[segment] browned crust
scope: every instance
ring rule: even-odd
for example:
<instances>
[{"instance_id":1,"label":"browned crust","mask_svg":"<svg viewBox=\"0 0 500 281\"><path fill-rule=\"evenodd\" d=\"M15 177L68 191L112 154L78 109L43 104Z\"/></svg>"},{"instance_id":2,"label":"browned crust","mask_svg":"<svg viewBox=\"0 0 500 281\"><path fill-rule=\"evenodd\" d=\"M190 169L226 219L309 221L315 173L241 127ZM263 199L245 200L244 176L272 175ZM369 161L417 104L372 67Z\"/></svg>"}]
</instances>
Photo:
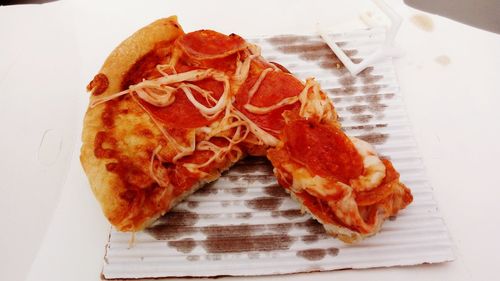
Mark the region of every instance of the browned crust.
<instances>
[{"instance_id":1,"label":"browned crust","mask_svg":"<svg viewBox=\"0 0 500 281\"><path fill-rule=\"evenodd\" d=\"M84 119L80 160L89 180L90 185L93 192L100 204L105 215L118 229L129 230L130 224L127 220L126 214L131 206L119 194L126 189L118 175L107 171L106 164L111 163L113 159L107 159L97 158L94 153L96 134L105 128L101 117L106 106L102 104L88 109ZM177 16L167 18L158 20L139 30L120 44L108 57L97 75L101 81L106 81L108 85L104 88L98 81L89 84L97 88L101 92L99 97L110 95L120 91L121 83L128 70L142 57L152 50L157 42L172 42L184 33L177 21ZM138 123L150 124L151 122L146 114L140 114L134 117ZM138 228L142 228L150 221L146 221ZM92 95L90 101L97 97Z\"/></svg>"}]
</instances>

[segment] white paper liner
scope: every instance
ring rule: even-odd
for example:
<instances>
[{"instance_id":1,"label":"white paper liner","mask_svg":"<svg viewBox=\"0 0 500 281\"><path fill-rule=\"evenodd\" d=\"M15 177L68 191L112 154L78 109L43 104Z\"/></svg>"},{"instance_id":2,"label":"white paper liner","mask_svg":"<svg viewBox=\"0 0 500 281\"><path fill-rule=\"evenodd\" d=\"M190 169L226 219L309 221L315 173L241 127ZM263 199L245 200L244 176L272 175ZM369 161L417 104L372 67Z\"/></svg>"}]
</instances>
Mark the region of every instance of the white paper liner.
<instances>
[{"instance_id":1,"label":"white paper liner","mask_svg":"<svg viewBox=\"0 0 500 281\"><path fill-rule=\"evenodd\" d=\"M226 173L219 180L196 193L180 204L165 219L161 219L150 229L136 234L134 247L129 248L131 233L122 233L112 229L106 250L103 279L125 279L191 276L250 275L265 275L317 271L395 266L442 262L454 259L452 244L429 185L411 132L391 59L384 59L353 78L319 36L284 35L280 36L255 38L250 41L260 45L265 58L279 63L302 79L314 76L333 100L345 130L350 135L360 137L374 144L380 154L390 159L401 174L401 179L412 191L415 201L394 219L386 221L380 233L355 245L348 245L326 235L320 225L311 220L310 215L300 215L299 206L287 196L277 184L272 173L272 168L265 159L253 159L245 160ZM360 61L384 42L384 29L371 29L331 35L353 61Z\"/></svg>"}]
</instances>

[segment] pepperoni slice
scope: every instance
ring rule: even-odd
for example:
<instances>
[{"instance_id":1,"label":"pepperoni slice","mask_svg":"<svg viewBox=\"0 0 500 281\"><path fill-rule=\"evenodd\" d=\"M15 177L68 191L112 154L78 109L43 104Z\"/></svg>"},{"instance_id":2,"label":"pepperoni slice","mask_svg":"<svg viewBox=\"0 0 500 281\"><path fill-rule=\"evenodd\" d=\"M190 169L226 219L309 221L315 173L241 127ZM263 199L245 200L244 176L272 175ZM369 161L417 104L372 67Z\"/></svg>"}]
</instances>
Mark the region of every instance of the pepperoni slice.
<instances>
[{"instance_id":1,"label":"pepperoni slice","mask_svg":"<svg viewBox=\"0 0 500 281\"><path fill-rule=\"evenodd\" d=\"M225 35L212 30L200 30L185 34L176 41L178 46L181 47L186 54L191 57L202 60L219 58L228 56L246 48L246 43L243 38L235 34Z\"/></svg>"},{"instance_id":2,"label":"pepperoni slice","mask_svg":"<svg viewBox=\"0 0 500 281\"><path fill-rule=\"evenodd\" d=\"M319 176L333 178L338 181L348 184L350 179L359 177L363 172L363 160L350 140L341 130L333 126L329 126L317 123L316 121L299 119L291 122L284 128L284 138L285 146L293 160L305 166L312 172Z\"/></svg>"},{"instance_id":3,"label":"pepperoni slice","mask_svg":"<svg viewBox=\"0 0 500 281\"><path fill-rule=\"evenodd\" d=\"M205 126L209 124L213 121L204 117L199 111L188 99L183 91L179 89L174 93L175 97L175 101L171 105L164 107L158 107L141 100L142 105L155 117L155 119L166 125L170 128L195 128ZM222 94L224 88L223 83L210 78L209 78L191 83L194 84L205 90L212 91L212 95L215 99L219 99ZM197 101L207 107L210 107L214 106L214 102L206 99L200 93L193 89L191 91Z\"/></svg>"},{"instance_id":4,"label":"pepperoni slice","mask_svg":"<svg viewBox=\"0 0 500 281\"><path fill-rule=\"evenodd\" d=\"M305 86L296 78L289 74L279 71L270 71L262 81L258 89L253 96L250 104L259 107L267 107L276 104L287 97L298 96ZM236 96L235 104L236 108L244 114L261 128L275 136L279 136L280 133L285 124L284 119L282 115L284 111L298 109L300 105L298 102L278 108L266 114L255 114L248 111L244 107L248 102L249 96L249 92L252 88L259 77L260 73L252 73L246 81L240 88Z\"/></svg>"}]
</instances>

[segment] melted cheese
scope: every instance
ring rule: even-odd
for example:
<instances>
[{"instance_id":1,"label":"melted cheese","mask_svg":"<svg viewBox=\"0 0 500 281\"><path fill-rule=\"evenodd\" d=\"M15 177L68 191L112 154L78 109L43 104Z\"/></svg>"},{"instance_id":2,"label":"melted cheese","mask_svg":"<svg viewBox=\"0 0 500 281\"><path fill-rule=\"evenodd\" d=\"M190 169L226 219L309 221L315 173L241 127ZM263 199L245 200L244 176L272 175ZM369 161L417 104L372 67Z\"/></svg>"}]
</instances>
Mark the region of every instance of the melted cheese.
<instances>
[{"instance_id":1,"label":"melted cheese","mask_svg":"<svg viewBox=\"0 0 500 281\"><path fill-rule=\"evenodd\" d=\"M306 191L310 194L320 198L326 198L330 196L334 196L339 194L339 192L344 192L351 189L351 187L339 182L334 183L322 177L317 175L313 175L305 168L290 164L286 164L284 167L292 174L293 180L292 190L297 193L302 191Z\"/></svg>"},{"instance_id":2,"label":"melted cheese","mask_svg":"<svg viewBox=\"0 0 500 281\"><path fill-rule=\"evenodd\" d=\"M228 104L230 100L229 97L230 89L229 80L224 74L214 75L214 79L215 79L224 83L224 87L223 94L214 106L209 108L198 102L194 97L189 87L182 85L180 87L184 92L189 101L199 110L201 114L207 118L212 118L225 108Z\"/></svg>"},{"instance_id":3,"label":"melted cheese","mask_svg":"<svg viewBox=\"0 0 500 281\"><path fill-rule=\"evenodd\" d=\"M374 148L368 143L364 141L354 137L350 137L350 138L359 154L363 157L364 174L349 183L358 191L366 191L375 188L381 184L386 175L386 170L385 166L378 156Z\"/></svg>"},{"instance_id":4,"label":"melted cheese","mask_svg":"<svg viewBox=\"0 0 500 281\"><path fill-rule=\"evenodd\" d=\"M247 123L252 133L267 146L276 146L279 142L279 140L259 127L246 116L237 110L235 108L235 114Z\"/></svg>"},{"instance_id":5,"label":"melted cheese","mask_svg":"<svg viewBox=\"0 0 500 281\"><path fill-rule=\"evenodd\" d=\"M330 119L334 118L333 111L333 106L330 101L326 96L321 94L320 87L318 83L313 79L307 79L305 87L299 95L299 99L301 103L301 106L299 114L302 117L308 119L312 117L316 117L320 121L324 119L330 120ZM309 90L312 89L312 92Z\"/></svg>"}]
</instances>

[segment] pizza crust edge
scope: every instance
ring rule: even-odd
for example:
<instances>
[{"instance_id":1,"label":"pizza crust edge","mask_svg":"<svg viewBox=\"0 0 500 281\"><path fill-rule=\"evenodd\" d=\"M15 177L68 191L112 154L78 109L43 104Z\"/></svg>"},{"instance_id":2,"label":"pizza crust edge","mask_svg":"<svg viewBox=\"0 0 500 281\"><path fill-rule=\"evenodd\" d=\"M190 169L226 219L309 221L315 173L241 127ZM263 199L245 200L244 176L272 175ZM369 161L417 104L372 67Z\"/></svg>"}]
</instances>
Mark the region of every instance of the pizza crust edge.
<instances>
[{"instance_id":1,"label":"pizza crust edge","mask_svg":"<svg viewBox=\"0 0 500 281\"><path fill-rule=\"evenodd\" d=\"M80 158L81 163L89 181L90 186L108 220L119 229L127 230L129 223L126 218L129 207L128 203L120 197L120 193L126 190L118 175L107 171L106 164L111 163L114 159L97 158L94 152L96 134L104 128L102 117L106 104L100 104L93 108L88 108L84 117L82 135L82 144ZM139 59L152 50L158 42L172 42L184 33L177 21L176 15L153 22L137 31L114 49L108 57L99 72L91 83L93 90L100 90L99 96L91 93L90 103L97 97L102 97L119 92L122 81L127 72ZM149 220L143 223L141 229L152 221Z\"/></svg>"}]
</instances>

